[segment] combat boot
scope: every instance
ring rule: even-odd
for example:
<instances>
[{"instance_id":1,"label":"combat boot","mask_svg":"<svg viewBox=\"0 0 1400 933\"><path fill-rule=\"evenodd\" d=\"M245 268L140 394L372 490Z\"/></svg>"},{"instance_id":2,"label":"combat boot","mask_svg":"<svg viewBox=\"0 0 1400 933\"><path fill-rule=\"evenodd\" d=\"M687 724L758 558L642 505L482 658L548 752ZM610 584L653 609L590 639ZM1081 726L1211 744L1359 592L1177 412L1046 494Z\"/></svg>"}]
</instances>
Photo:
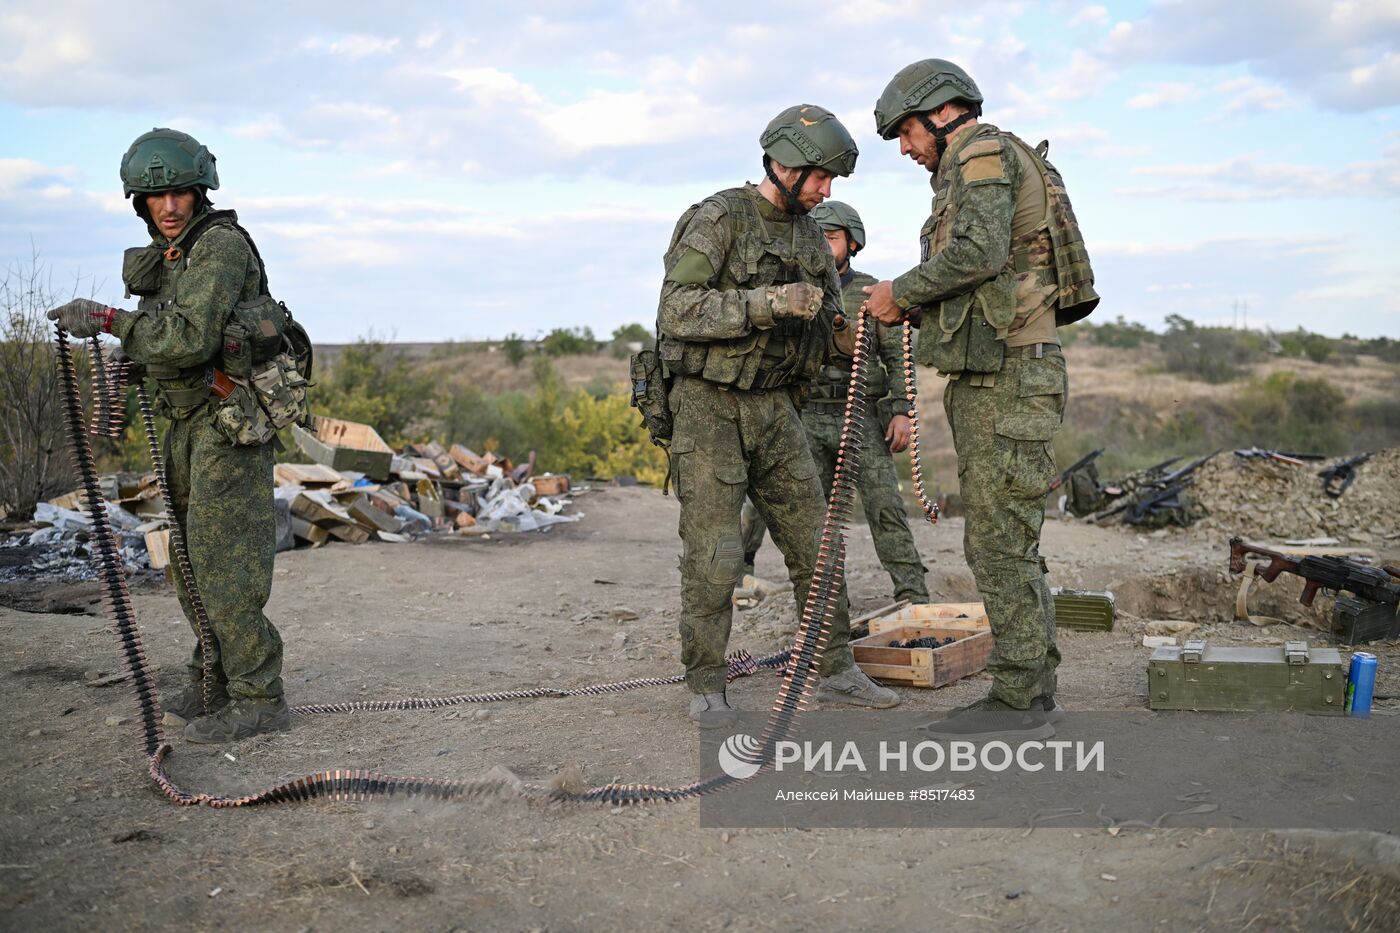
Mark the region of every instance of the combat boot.
<instances>
[{"instance_id":1,"label":"combat boot","mask_svg":"<svg viewBox=\"0 0 1400 933\"><path fill-rule=\"evenodd\" d=\"M899 705L901 699L895 692L874 682L857 666L853 665L849 668L836 674L822 677L815 694L818 701L884 709Z\"/></svg>"},{"instance_id":2,"label":"combat boot","mask_svg":"<svg viewBox=\"0 0 1400 933\"><path fill-rule=\"evenodd\" d=\"M1058 722L1064 717L1065 709L1063 705L1057 702L1054 694L1037 696L1032 701L1031 708L1043 710L1046 720L1052 723Z\"/></svg>"},{"instance_id":3,"label":"combat boot","mask_svg":"<svg viewBox=\"0 0 1400 933\"><path fill-rule=\"evenodd\" d=\"M273 700L235 699L213 715L201 717L189 723L184 730L185 740L197 744L218 744L241 740L261 733L286 730L290 727L290 713L284 699L280 696Z\"/></svg>"},{"instance_id":4,"label":"combat boot","mask_svg":"<svg viewBox=\"0 0 1400 933\"><path fill-rule=\"evenodd\" d=\"M928 723L918 728L937 737L947 739L992 740L996 739L1011 740L1046 739L1054 736L1055 731L1046 711L1033 700L1030 709L1020 710L998 699L989 696L950 712L949 718Z\"/></svg>"},{"instance_id":5,"label":"combat boot","mask_svg":"<svg viewBox=\"0 0 1400 933\"><path fill-rule=\"evenodd\" d=\"M162 703L162 710L167 716L180 721L174 725L184 725L206 714L202 681L196 680L190 683L177 695ZM213 681L209 687L210 712L217 712L230 702L225 682Z\"/></svg>"},{"instance_id":6,"label":"combat boot","mask_svg":"<svg viewBox=\"0 0 1400 933\"><path fill-rule=\"evenodd\" d=\"M703 728L714 728L733 725L737 720L739 713L728 704L725 691L716 693L696 694L691 697L689 712L690 718Z\"/></svg>"}]
</instances>

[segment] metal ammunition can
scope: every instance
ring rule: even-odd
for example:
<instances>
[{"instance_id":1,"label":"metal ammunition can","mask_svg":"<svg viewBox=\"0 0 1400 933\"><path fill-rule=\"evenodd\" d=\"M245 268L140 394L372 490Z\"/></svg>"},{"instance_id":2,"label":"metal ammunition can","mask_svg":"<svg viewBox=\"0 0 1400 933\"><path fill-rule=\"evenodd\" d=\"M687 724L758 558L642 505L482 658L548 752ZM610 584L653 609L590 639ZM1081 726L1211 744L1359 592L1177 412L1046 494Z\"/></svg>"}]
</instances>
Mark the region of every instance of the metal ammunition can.
<instances>
[{"instance_id":1,"label":"metal ammunition can","mask_svg":"<svg viewBox=\"0 0 1400 933\"><path fill-rule=\"evenodd\" d=\"M1377 659L1375 655L1367 652L1356 652L1351 655L1346 692L1345 710L1347 715L1362 718L1369 718L1371 712L1377 669Z\"/></svg>"}]
</instances>

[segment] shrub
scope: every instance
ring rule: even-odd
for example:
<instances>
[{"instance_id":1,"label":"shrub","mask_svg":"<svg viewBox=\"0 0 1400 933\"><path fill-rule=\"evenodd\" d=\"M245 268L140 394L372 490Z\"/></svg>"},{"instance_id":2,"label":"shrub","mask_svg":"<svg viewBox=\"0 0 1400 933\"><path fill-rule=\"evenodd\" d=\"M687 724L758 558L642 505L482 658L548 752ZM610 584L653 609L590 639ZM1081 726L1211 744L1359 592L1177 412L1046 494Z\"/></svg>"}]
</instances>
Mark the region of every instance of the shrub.
<instances>
[{"instance_id":1,"label":"shrub","mask_svg":"<svg viewBox=\"0 0 1400 933\"><path fill-rule=\"evenodd\" d=\"M1172 315L1167 318L1167 330L1158 340L1167 370L1212 383L1226 382L1240 377L1243 373L1241 366L1262 356L1264 341L1259 335L1227 328L1212 327L1204 328L1181 316Z\"/></svg>"},{"instance_id":2,"label":"shrub","mask_svg":"<svg viewBox=\"0 0 1400 933\"><path fill-rule=\"evenodd\" d=\"M1280 335L1277 338L1283 355L1296 358L1305 358L1318 363L1325 361L1334 351L1334 341L1322 335L1309 332L1300 327L1296 331Z\"/></svg>"},{"instance_id":3,"label":"shrub","mask_svg":"<svg viewBox=\"0 0 1400 933\"><path fill-rule=\"evenodd\" d=\"M1157 336L1143 324L1136 322L1129 322L1120 314L1114 321L1090 326L1088 333L1093 343L1097 345L1124 348L1138 348L1145 342L1150 342Z\"/></svg>"},{"instance_id":4,"label":"shrub","mask_svg":"<svg viewBox=\"0 0 1400 933\"><path fill-rule=\"evenodd\" d=\"M547 335L541 343L541 349L547 356L554 357L573 355L591 354L597 351L599 345L590 327L569 329L556 328Z\"/></svg>"},{"instance_id":5,"label":"shrub","mask_svg":"<svg viewBox=\"0 0 1400 933\"><path fill-rule=\"evenodd\" d=\"M1344 393L1326 379L1299 378L1292 371L1282 371L1261 380L1253 380L1242 394L1237 411L1237 427L1239 436L1246 438L1249 444L1270 448L1329 454L1342 452L1347 447L1343 419Z\"/></svg>"},{"instance_id":6,"label":"shrub","mask_svg":"<svg viewBox=\"0 0 1400 933\"><path fill-rule=\"evenodd\" d=\"M422 420L431 401L435 384L431 377L417 372L402 352L370 335L343 349L323 383L315 388L311 397L312 411L331 416L370 424L391 445L399 445L418 436L412 434L415 420ZM416 426L420 435L423 426Z\"/></svg>"}]
</instances>

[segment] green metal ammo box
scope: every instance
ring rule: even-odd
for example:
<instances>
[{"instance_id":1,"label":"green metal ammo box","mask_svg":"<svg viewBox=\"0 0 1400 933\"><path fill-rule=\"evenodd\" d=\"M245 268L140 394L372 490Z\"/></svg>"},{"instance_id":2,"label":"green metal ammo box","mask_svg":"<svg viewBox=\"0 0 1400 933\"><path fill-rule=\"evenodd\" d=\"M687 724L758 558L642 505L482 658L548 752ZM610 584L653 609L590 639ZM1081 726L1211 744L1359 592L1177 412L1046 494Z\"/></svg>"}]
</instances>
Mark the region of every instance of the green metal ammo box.
<instances>
[{"instance_id":1,"label":"green metal ammo box","mask_svg":"<svg viewBox=\"0 0 1400 933\"><path fill-rule=\"evenodd\" d=\"M1204 640L1188 640L1184 646L1157 647L1148 663L1149 705L1152 710L1240 711L1298 711L1343 716L1347 670L1337 649L1310 647L1306 641L1290 641L1281 646L1257 647L1209 647Z\"/></svg>"},{"instance_id":2,"label":"green metal ammo box","mask_svg":"<svg viewBox=\"0 0 1400 933\"><path fill-rule=\"evenodd\" d=\"M1339 643L1349 646L1379 640L1386 640L1400 637L1400 608L1377 604L1340 594L1334 603L1333 632Z\"/></svg>"},{"instance_id":3,"label":"green metal ammo box","mask_svg":"<svg viewBox=\"0 0 1400 933\"><path fill-rule=\"evenodd\" d=\"M1090 631L1113 631L1115 600L1112 591L1100 591L1082 590L1053 587L1051 591L1054 602L1056 628Z\"/></svg>"}]
</instances>

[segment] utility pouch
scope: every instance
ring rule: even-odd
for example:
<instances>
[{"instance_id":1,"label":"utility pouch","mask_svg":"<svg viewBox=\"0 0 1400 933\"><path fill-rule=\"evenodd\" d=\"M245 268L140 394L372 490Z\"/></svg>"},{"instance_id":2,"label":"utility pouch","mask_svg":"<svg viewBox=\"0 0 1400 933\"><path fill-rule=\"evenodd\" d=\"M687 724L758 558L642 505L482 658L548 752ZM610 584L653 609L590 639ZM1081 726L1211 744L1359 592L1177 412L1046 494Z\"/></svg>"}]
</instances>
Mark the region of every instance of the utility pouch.
<instances>
[{"instance_id":1,"label":"utility pouch","mask_svg":"<svg viewBox=\"0 0 1400 933\"><path fill-rule=\"evenodd\" d=\"M295 423L309 428L310 414L307 399L308 382L300 373L296 360L289 353L282 353L268 362L255 367L249 382L257 402L264 411L274 430L279 430Z\"/></svg>"},{"instance_id":2,"label":"utility pouch","mask_svg":"<svg viewBox=\"0 0 1400 933\"><path fill-rule=\"evenodd\" d=\"M159 292L164 264L164 251L157 246L145 246L125 249L122 268L122 278L126 288L126 297L135 296L145 297L154 295Z\"/></svg>"},{"instance_id":3,"label":"utility pouch","mask_svg":"<svg viewBox=\"0 0 1400 933\"><path fill-rule=\"evenodd\" d=\"M630 362L630 371L632 391L631 404L639 410L645 428L654 444L666 448L673 435L673 419L669 408L667 380L658 354L655 349L642 351L632 356Z\"/></svg>"},{"instance_id":4,"label":"utility pouch","mask_svg":"<svg viewBox=\"0 0 1400 933\"><path fill-rule=\"evenodd\" d=\"M255 397L254 391L245 383L237 382L233 391L225 398L216 402L214 410L214 423L218 431L234 446L260 446L273 440L277 432L269 417Z\"/></svg>"}]
</instances>

